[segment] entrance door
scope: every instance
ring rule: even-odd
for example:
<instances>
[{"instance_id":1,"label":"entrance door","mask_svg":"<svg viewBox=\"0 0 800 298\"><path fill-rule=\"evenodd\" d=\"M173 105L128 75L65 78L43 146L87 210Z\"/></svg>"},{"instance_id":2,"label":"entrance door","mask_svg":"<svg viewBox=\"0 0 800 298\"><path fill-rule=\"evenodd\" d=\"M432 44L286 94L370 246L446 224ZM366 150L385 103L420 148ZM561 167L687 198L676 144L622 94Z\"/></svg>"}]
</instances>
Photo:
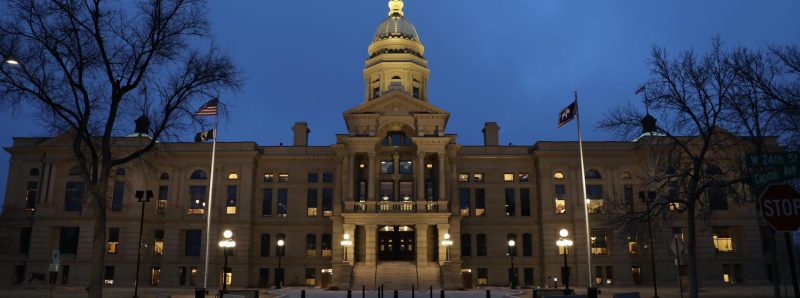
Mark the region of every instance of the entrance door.
<instances>
[{"instance_id":1,"label":"entrance door","mask_svg":"<svg viewBox=\"0 0 800 298\"><path fill-rule=\"evenodd\" d=\"M462 269L461 274L462 283L462 287L465 289L471 289L473 288L472 279L472 275L471 270L467 269Z\"/></svg>"},{"instance_id":2,"label":"entrance door","mask_svg":"<svg viewBox=\"0 0 800 298\"><path fill-rule=\"evenodd\" d=\"M378 259L382 261L391 260L415 260L415 233L414 229L408 226L384 226L379 229L378 236Z\"/></svg>"}]
</instances>

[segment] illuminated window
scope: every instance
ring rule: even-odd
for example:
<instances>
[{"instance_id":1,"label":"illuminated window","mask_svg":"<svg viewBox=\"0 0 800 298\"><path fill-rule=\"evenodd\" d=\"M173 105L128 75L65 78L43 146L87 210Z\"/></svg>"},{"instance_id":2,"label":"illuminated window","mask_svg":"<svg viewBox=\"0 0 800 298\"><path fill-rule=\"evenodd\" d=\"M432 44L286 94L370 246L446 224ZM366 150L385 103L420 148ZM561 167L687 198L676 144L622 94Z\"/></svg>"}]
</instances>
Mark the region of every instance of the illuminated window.
<instances>
[{"instance_id":1,"label":"illuminated window","mask_svg":"<svg viewBox=\"0 0 800 298\"><path fill-rule=\"evenodd\" d=\"M224 281L227 286L230 286L232 282L232 271L230 267L224 269L227 269L225 270Z\"/></svg>"},{"instance_id":2,"label":"illuminated window","mask_svg":"<svg viewBox=\"0 0 800 298\"><path fill-rule=\"evenodd\" d=\"M484 286L488 285L488 272L487 268L478 268L477 271L478 272L477 283L478 286Z\"/></svg>"},{"instance_id":3,"label":"illuminated window","mask_svg":"<svg viewBox=\"0 0 800 298\"><path fill-rule=\"evenodd\" d=\"M485 216L485 189L481 188L476 188L475 191L475 216Z\"/></svg>"},{"instance_id":4,"label":"illuminated window","mask_svg":"<svg viewBox=\"0 0 800 298\"><path fill-rule=\"evenodd\" d=\"M231 180L238 180L239 178L239 177L238 173L234 172L230 172L228 175L228 179Z\"/></svg>"},{"instance_id":5,"label":"illuminated window","mask_svg":"<svg viewBox=\"0 0 800 298\"><path fill-rule=\"evenodd\" d=\"M638 254L638 245L637 238L634 234L634 236L629 236L627 237L628 241L628 250L629 254L634 254L632 255Z\"/></svg>"},{"instance_id":6,"label":"illuminated window","mask_svg":"<svg viewBox=\"0 0 800 298\"><path fill-rule=\"evenodd\" d=\"M402 174L412 174L413 172L413 170L412 161L402 161L402 159L399 163L399 173Z\"/></svg>"},{"instance_id":7,"label":"illuminated window","mask_svg":"<svg viewBox=\"0 0 800 298\"><path fill-rule=\"evenodd\" d=\"M196 285L197 278L198 272L199 272L198 267L194 266L192 266L190 272L190 285Z\"/></svg>"},{"instance_id":8,"label":"illuminated window","mask_svg":"<svg viewBox=\"0 0 800 298\"><path fill-rule=\"evenodd\" d=\"M562 214L566 213L566 192L565 185L561 184L557 184L553 187L555 187L555 213L558 214Z\"/></svg>"},{"instance_id":9,"label":"illuminated window","mask_svg":"<svg viewBox=\"0 0 800 298\"><path fill-rule=\"evenodd\" d=\"M107 246L107 253L110 254L115 254L118 252L119 240L119 228L109 228Z\"/></svg>"},{"instance_id":10,"label":"illuminated window","mask_svg":"<svg viewBox=\"0 0 800 298\"><path fill-rule=\"evenodd\" d=\"M284 188L285 189L278 189L277 215L279 217L285 217L287 216L288 208L288 190Z\"/></svg>"},{"instance_id":11,"label":"illuminated window","mask_svg":"<svg viewBox=\"0 0 800 298\"><path fill-rule=\"evenodd\" d=\"M400 181L398 185L398 190L399 198L404 201L410 201L413 194L413 183L410 181ZM411 204L407 206L411 207Z\"/></svg>"},{"instance_id":12,"label":"illuminated window","mask_svg":"<svg viewBox=\"0 0 800 298\"><path fill-rule=\"evenodd\" d=\"M236 214L237 210L237 195L238 189L236 185L229 185L227 188L226 212L226 214L233 215L231 214Z\"/></svg>"},{"instance_id":13,"label":"illuminated window","mask_svg":"<svg viewBox=\"0 0 800 298\"><path fill-rule=\"evenodd\" d=\"M322 194L322 214L323 216L328 217L332 216L333 210L332 211L333 201L333 189L329 188L324 188Z\"/></svg>"},{"instance_id":14,"label":"illuminated window","mask_svg":"<svg viewBox=\"0 0 800 298\"><path fill-rule=\"evenodd\" d=\"M308 286L314 286L316 283L316 269L312 268L306 268L305 271L305 285Z\"/></svg>"},{"instance_id":15,"label":"illuminated window","mask_svg":"<svg viewBox=\"0 0 800 298\"><path fill-rule=\"evenodd\" d=\"M636 285L642 284L641 267L639 266L632 266L631 269L632 278L634 282L634 284L638 284Z\"/></svg>"},{"instance_id":16,"label":"illuminated window","mask_svg":"<svg viewBox=\"0 0 800 298\"><path fill-rule=\"evenodd\" d=\"M514 180L514 174L512 173L507 173L503 174L503 181L506 182L513 182Z\"/></svg>"},{"instance_id":17,"label":"illuminated window","mask_svg":"<svg viewBox=\"0 0 800 298\"><path fill-rule=\"evenodd\" d=\"M393 174L394 172L394 165L392 160L384 160L380 161L380 173L383 174Z\"/></svg>"},{"instance_id":18,"label":"illuminated window","mask_svg":"<svg viewBox=\"0 0 800 298\"><path fill-rule=\"evenodd\" d=\"M713 227L712 237L716 253L734 253L734 247L732 235L732 229L729 227Z\"/></svg>"},{"instance_id":19,"label":"illuminated window","mask_svg":"<svg viewBox=\"0 0 800 298\"><path fill-rule=\"evenodd\" d=\"M484 180L484 174L482 173L474 173L473 176L473 181L476 182L483 182Z\"/></svg>"},{"instance_id":20,"label":"illuminated window","mask_svg":"<svg viewBox=\"0 0 800 298\"><path fill-rule=\"evenodd\" d=\"M155 233L153 249L154 249L154 255L158 256L162 256L164 252L164 230L156 230Z\"/></svg>"},{"instance_id":21,"label":"illuminated window","mask_svg":"<svg viewBox=\"0 0 800 298\"><path fill-rule=\"evenodd\" d=\"M603 195L603 185L587 185L586 189L588 212L591 213L602 213L604 212L603 208L604 204Z\"/></svg>"},{"instance_id":22,"label":"illuminated window","mask_svg":"<svg viewBox=\"0 0 800 298\"><path fill-rule=\"evenodd\" d=\"M160 266L154 266L152 267L151 268L151 285L158 285L160 282L161 269Z\"/></svg>"},{"instance_id":23,"label":"illuminated window","mask_svg":"<svg viewBox=\"0 0 800 298\"><path fill-rule=\"evenodd\" d=\"M460 215L463 216L469 216L470 210L470 192L469 188L459 188L459 201Z\"/></svg>"},{"instance_id":24,"label":"illuminated window","mask_svg":"<svg viewBox=\"0 0 800 298\"><path fill-rule=\"evenodd\" d=\"M280 173L278 176L278 182L288 182L289 180L289 174L287 173Z\"/></svg>"},{"instance_id":25,"label":"illuminated window","mask_svg":"<svg viewBox=\"0 0 800 298\"><path fill-rule=\"evenodd\" d=\"M593 230L590 235L591 249L591 255L608 255L608 250L607 235L606 231L600 230Z\"/></svg>"},{"instance_id":26,"label":"illuminated window","mask_svg":"<svg viewBox=\"0 0 800 298\"><path fill-rule=\"evenodd\" d=\"M104 269L104 284L109 285L113 285L114 281L114 273L115 269L114 266L105 266Z\"/></svg>"},{"instance_id":27,"label":"illuminated window","mask_svg":"<svg viewBox=\"0 0 800 298\"><path fill-rule=\"evenodd\" d=\"M632 177L631 173L626 171L627 172L623 172L622 177L622 179L628 180L626 179L631 179Z\"/></svg>"},{"instance_id":28,"label":"illuminated window","mask_svg":"<svg viewBox=\"0 0 800 298\"><path fill-rule=\"evenodd\" d=\"M270 173L265 173L263 176L263 181L266 182L273 182L274 180L274 174Z\"/></svg>"},{"instance_id":29,"label":"illuminated window","mask_svg":"<svg viewBox=\"0 0 800 298\"><path fill-rule=\"evenodd\" d=\"M554 179L564 179L565 177L565 175L561 172L555 172L553 176Z\"/></svg>"},{"instance_id":30,"label":"illuminated window","mask_svg":"<svg viewBox=\"0 0 800 298\"><path fill-rule=\"evenodd\" d=\"M458 175L458 182L468 182L469 180L469 174L465 173L461 173L459 174Z\"/></svg>"},{"instance_id":31,"label":"illuminated window","mask_svg":"<svg viewBox=\"0 0 800 298\"><path fill-rule=\"evenodd\" d=\"M206 205L207 194L205 185L194 185L189 187L189 207L186 214L199 215L204 214L204 209Z\"/></svg>"},{"instance_id":32,"label":"illuminated window","mask_svg":"<svg viewBox=\"0 0 800 298\"><path fill-rule=\"evenodd\" d=\"M331 257L332 255L332 236L329 234L322 234L321 239L321 256L324 257Z\"/></svg>"},{"instance_id":33,"label":"illuminated window","mask_svg":"<svg viewBox=\"0 0 800 298\"><path fill-rule=\"evenodd\" d=\"M394 182L392 181L381 181L379 190L380 190L379 196L382 201L394 201Z\"/></svg>"},{"instance_id":34,"label":"illuminated window","mask_svg":"<svg viewBox=\"0 0 800 298\"><path fill-rule=\"evenodd\" d=\"M168 186L164 185L160 186L159 187L157 202L157 214L165 214L166 212L167 203L168 195Z\"/></svg>"},{"instance_id":35,"label":"illuminated window","mask_svg":"<svg viewBox=\"0 0 800 298\"><path fill-rule=\"evenodd\" d=\"M683 203L679 202L669 202L668 205L670 211L682 211L685 209Z\"/></svg>"},{"instance_id":36,"label":"illuminated window","mask_svg":"<svg viewBox=\"0 0 800 298\"><path fill-rule=\"evenodd\" d=\"M317 216L318 214L318 209L317 205L318 201L318 190L316 189L308 189L307 192L307 216L312 217Z\"/></svg>"},{"instance_id":37,"label":"illuminated window","mask_svg":"<svg viewBox=\"0 0 800 298\"><path fill-rule=\"evenodd\" d=\"M518 181L521 182L528 182L529 180L529 174L527 173L519 173L518 176Z\"/></svg>"},{"instance_id":38,"label":"illuminated window","mask_svg":"<svg viewBox=\"0 0 800 298\"><path fill-rule=\"evenodd\" d=\"M723 275L723 282L727 284L733 283L732 282L730 266L729 264L724 264L722 265L723 267L722 271Z\"/></svg>"}]
</instances>

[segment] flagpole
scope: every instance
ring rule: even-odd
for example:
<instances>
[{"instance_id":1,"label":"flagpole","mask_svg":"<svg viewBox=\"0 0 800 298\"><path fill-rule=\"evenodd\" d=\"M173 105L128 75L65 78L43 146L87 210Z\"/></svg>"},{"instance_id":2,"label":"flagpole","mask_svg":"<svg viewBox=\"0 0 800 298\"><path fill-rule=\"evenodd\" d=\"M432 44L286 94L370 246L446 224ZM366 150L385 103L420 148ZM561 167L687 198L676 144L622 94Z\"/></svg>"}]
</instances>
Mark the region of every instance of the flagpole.
<instances>
[{"instance_id":1,"label":"flagpole","mask_svg":"<svg viewBox=\"0 0 800 298\"><path fill-rule=\"evenodd\" d=\"M588 200L586 190L586 185L585 170L580 123L580 114L577 93L575 90L574 95L576 106L576 121L581 168L582 193L583 193L584 216L585 222L587 250L587 259L588 285L589 288L593 287L592 276L591 251L590 233L591 233L589 222L588 209Z\"/></svg>"},{"instance_id":2,"label":"flagpole","mask_svg":"<svg viewBox=\"0 0 800 298\"><path fill-rule=\"evenodd\" d=\"M207 207L208 215L207 213L206 234L205 265L204 266L204 279L203 288L208 290L207 282L209 267L210 239L212 208L214 177L216 145L217 136L218 120L218 111L216 111L214 117L215 117L213 134L212 153L210 174L208 198Z\"/></svg>"}]
</instances>

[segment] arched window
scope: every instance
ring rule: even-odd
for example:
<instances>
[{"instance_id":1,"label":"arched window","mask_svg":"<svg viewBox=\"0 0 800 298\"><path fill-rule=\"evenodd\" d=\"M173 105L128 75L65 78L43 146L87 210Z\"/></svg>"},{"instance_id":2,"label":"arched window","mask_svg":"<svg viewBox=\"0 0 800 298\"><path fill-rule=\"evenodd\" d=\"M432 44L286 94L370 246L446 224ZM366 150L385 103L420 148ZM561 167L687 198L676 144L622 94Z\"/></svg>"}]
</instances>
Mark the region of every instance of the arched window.
<instances>
[{"instance_id":1,"label":"arched window","mask_svg":"<svg viewBox=\"0 0 800 298\"><path fill-rule=\"evenodd\" d=\"M586 172L585 177L587 179L601 179L602 177L598 170L592 169L591 169Z\"/></svg>"},{"instance_id":2,"label":"arched window","mask_svg":"<svg viewBox=\"0 0 800 298\"><path fill-rule=\"evenodd\" d=\"M40 172L38 168L32 168L29 173L30 176L39 176Z\"/></svg>"},{"instance_id":3,"label":"arched window","mask_svg":"<svg viewBox=\"0 0 800 298\"><path fill-rule=\"evenodd\" d=\"M412 140L406 136L404 132L389 132L382 142L382 145L387 146L409 146L413 144Z\"/></svg>"},{"instance_id":4,"label":"arched window","mask_svg":"<svg viewBox=\"0 0 800 298\"><path fill-rule=\"evenodd\" d=\"M120 168L116 170L115 175L120 176L125 176L126 174L126 170L124 168Z\"/></svg>"},{"instance_id":5,"label":"arched window","mask_svg":"<svg viewBox=\"0 0 800 298\"><path fill-rule=\"evenodd\" d=\"M160 174L160 180L169 180L170 178L168 173L164 172Z\"/></svg>"},{"instance_id":6,"label":"arched window","mask_svg":"<svg viewBox=\"0 0 800 298\"><path fill-rule=\"evenodd\" d=\"M562 173L564 172L555 172L553 176L554 179L564 179L565 177L566 176Z\"/></svg>"},{"instance_id":7,"label":"arched window","mask_svg":"<svg viewBox=\"0 0 800 298\"><path fill-rule=\"evenodd\" d=\"M191 175L190 179L195 180L202 180L207 179L207 177L206 172L205 172L202 170L195 170Z\"/></svg>"},{"instance_id":8,"label":"arched window","mask_svg":"<svg viewBox=\"0 0 800 298\"><path fill-rule=\"evenodd\" d=\"M622 179L623 179L627 180L632 178L632 176L630 172L625 171L622 175Z\"/></svg>"},{"instance_id":9,"label":"arched window","mask_svg":"<svg viewBox=\"0 0 800 298\"><path fill-rule=\"evenodd\" d=\"M81 170L80 168L76 166L77 167L73 167L68 171L68 175L79 175L81 174Z\"/></svg>"},{"instance_id":10,"label":"arched window","mask_svg":"<svg viewBox=\"0 0 800 298\"><path fill-rule=\"evenodd\" d=\"M390 80L389 89L403 89L402 78L398 76L393 76Z\"/></svg>"},{"instance_id":11,"label":"arched window","mask_svg":"<svg viewBox=\"0 0 800 298\"><path fill-rule=\"evenodd\" d=\"M230 173L229 171L228 178L230 180L237 180L239 179L239 175L235 171L231 171Z\"/></svg>"}]
</instances>

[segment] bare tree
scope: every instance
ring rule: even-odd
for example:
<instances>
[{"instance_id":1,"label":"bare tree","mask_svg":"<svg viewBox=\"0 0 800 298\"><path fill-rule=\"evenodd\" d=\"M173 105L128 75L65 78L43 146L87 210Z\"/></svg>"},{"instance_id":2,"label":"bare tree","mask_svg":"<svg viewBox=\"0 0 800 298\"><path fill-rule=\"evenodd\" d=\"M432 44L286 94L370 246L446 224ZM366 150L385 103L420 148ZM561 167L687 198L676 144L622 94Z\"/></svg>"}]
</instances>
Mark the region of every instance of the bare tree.
<instances>
[{"instance_id":1,"label":"bare tree","mask_svg":"<svg viewBox=\"0 0 800 298\"><path fill-rule=\"evenodd\" d=\"M155 147L158 140L175 136L181 130L198 121L191 113L198 104L225 89L237 89L240 83L239 76L230 60L207 42L209 26L206 20L205 2L201 0L142 0L137 2L92 0L9 0L0 27L0 49L6 61L18 61L17 65L5 64L0 67L0 100L7 104L28 104L36 107L45 123L55 131L65 133L71 137L72 149L88 191L87 207L94 224L92 243L89 297L102 297L108 182L112 169L138 158ZM150 138L145 138L124 150L115 149L114 143L120 132L130 129L129 121L121 121L145 114L153 124L149 129Z\"/></svg>"},{"instance_id":2,"label":"bare tree","mask_svg":"<svg viewBox=\"0 0 800 298\"><path fill-rule=\"evenodd\" d=\"M692 298L698 297L698 275L696 246L697 222L708 219L714 208L715 199L739 192L743 177L737 174L741 154L745 149L740 138L721 128L726 114L726 103L734 94L736 73L718 39L715 39L709 54L698 55L691 51L684 52L673 59L661 48L653 48L649 62L651 69L651 77L645 84L645 101L649 111L643 112L631 106L619 107L608 113L606 120L601 122L600 127L614 131L624 139L632 139L640 134L641 128L645 127L645 132L638 141L648 146L648 165L643 174L643 186L656 194L643 211L627 214L636 221L651 217L668 216L676 219L685 220L689 275L689 293ZM660 119L661 124L656 124L656 118Z\"/></svg>"}]
</instances>

